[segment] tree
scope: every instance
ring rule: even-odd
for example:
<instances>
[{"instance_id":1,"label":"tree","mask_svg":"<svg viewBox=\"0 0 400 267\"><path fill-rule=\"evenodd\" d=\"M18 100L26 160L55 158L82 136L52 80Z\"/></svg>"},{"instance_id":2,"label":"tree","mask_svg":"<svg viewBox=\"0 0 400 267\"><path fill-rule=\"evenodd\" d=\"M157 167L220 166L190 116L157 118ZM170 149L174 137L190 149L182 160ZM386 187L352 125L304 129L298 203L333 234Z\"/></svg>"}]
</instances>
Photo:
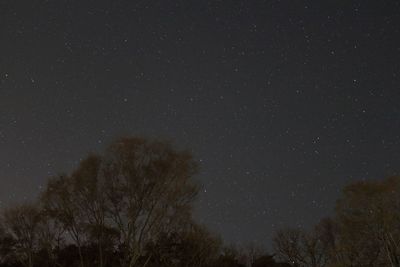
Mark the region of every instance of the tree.
<instances>
[{"instance_id":1,"label":"tree","mask_svg":"<svg viewBox=\"0 0 400 267\"><path fill-rule=\"evenodd\" d=\"M274 244L274 250L281 259L297 267L322 267L327 266L330 258L328 244L324 242L320 231L315 230L308 232L299 229L287 228L288 229L283 229L277 232L273 240Z\"/></svg>"},{"instance_id":2,"label":"tree","mask_svg":"<svg viewBox=\"0 0 400 267\"><path fill-rule=\"evenodd\" d=\"M191 221L192 203L198 191L198 185L191 179L198 169L190 153L176 150L167 142L154 142L141 138L125 138L112 143L103 155L90 155L81 162L76 171L69 175L65 175L54 178L50 181L41 198L44 208L51 218L60 222L65 230L78 248L81 266L85 265L83 246L90 247L97 246L98 256L96 261L90 263L101 267L106 265L106 255L118 249L122 266L138 266L145 253L144 249L146 244L157 239L161 233L169 233L178 231L182 225Z\"/></svg>"},{"instance_id":3,"label":"tree","mask_svg":"<svg viewBox=\"0 0 400 267\"><path fill-rule=\"evenodd\" d=\"M319 242L320 242L323 254L322 255L325 262L330 266L334 265L342 261L342 256L344 256L340 253L339 246L339 227L337 221L331 218L327 217L322 219L315 227L314 231L316 236L318 236Z\"/></svg>"},{"instance_id":4,"label":"tree","mask_svg":"<svg viewBox=\"0 0 400 267\"><path fill-rule=\"evenodd\" d=\"M243 251L245 255L246 260L246 265L249 266L253 266L254 262L264 256L268 256L264 253L264 250L258 245L254 243L248 243L243 249Z\"/></svg>"},{"instance_id":5,"label":"tree","mask_svg":"<svg viewBox=\"0 0 400 267\"><path fill-rule=\"evenodd\" d=\"M221 252L222 252L219 256L211 265L213 267L245 267L247 263L243 262L243 253L240 252L237 247L236 247L232 245L227 247L223 247Z\"/></svg>"},{"instance_id":6,"label":"tree","mask_svg":"<svg viewBox=\"0 0 400 267\"><path fill-rule=\"evenodd\" d=\"M1 266L9 264L11 262L16 260L15 257L16 240L13 237L5 228L4 222L0 227L0 264Z\"/></svg>"},{"instance_id":7,"label":"tree","mask_svg":"<svg viewBox=\"0 0 400 267\"><path fill-rule=\"evenodd\" d=\"M319 232L315 230L309 232L305 234L302 239L303 257L305 260L307 266L314 267L323 267L327 266L330 259L329 248L326 243L324 243L321 237Z\"/></svg>"},{"instance_id":8,"label":"tree","mask_svg":"<svg viewBox=\"0 0 400 267\"><path fill-rule=\"evenodd\" d=\"M70 176L63 175L50 179L47 186L41 196L41 202L47 215L61 225L63 230L76 245L78 249L79 255L80 266L84 267L84 262L82 248L86 237L85 230L85 224L83 210L80 209L75 197L74 184Z\"/></svg>"},{"instance_id":9,"label":"tree","mask_svg":"<svg viewBox=\"0 0 400 267\"><path fill-rule=\"evenodd\" d=\"M97 256L92 264L102 267L106 264L106 260L107 250L114 250L114 242L118 235L115 228L106 223L107 213L106 198L104 188L104 182L100 181L101 178L100 171L102 159L99 155L90 155L82 161L77 168L71 175L67 176L63 175L52 179L42 195L42 203L50 219L62 225L64 231L68 233L77 246L79 254L81 266L85 264L84 255L82 250L83 246L93 246L97 247Z\"/></svg>"},{"instance_id":10,"label":"tree","mask_svg":"<svg viewBox=\"0 0 400 267\"><path fill-rule=\"evenodd\" d=\"M181 262L180 267L201 267L208 266L218 255L220 248L221 243L220 240L211 235L205 228L195 224L191 224L189 229L181 233L180 236L181 241L178 248L180 261Z\"/></svg>"},{"instance_id":11,"label":"tree","mask_svg":"<svg viewBox=\"0 0 400 267\"><path fill-rule=\"evenodd\" d=\"M13 251L15 258L25 266L30 267L34 266L34 255L38 247L38 229L41 219L40 212L36 206L27 204L23 204L4 210L3 215L3 225L5 232L13 242Z\"/></svg>"},{"instance_id":12,"label":"tree","mask_svg":"<svg viewBox=\"0 0 400 267\"><path fill-rule=\"evenodd\" d=\"M106 266L107 260L107 254L114 249L115 241L119 234L114 226L107 222L108 217L107 213L109 209L107 205L107 199L105 193L105 184L102 178L102 160L101 156L92 154L82 161L75 172L71 175L70 180L74 193L73 197L73 201L77 209L80 209L81 219L84 223L84 228L88 239L92 246L97 247L98 254L97 259L95 264L100 267Z\"/></svg>"},{"instance_id":13,"label":"tree","mask_svg":"<svg viewBox=\"0 0 400 267\"><path fill-rule=\"evenodd\" d=\"M57 220L51 218L45 210L40 206L40 213L41 219L40 219L37 231L38 239L39 255L42 261L38 266L58 266L58 256L59 252L65 245L65 229L61 223Z\"/></svg>"},{"instance_id":14,"label":"tree","mask_svg":"<svg viewBox=\"0 0 400 267\"><path fill-rule=\"evenodd\" d=\"M146 254L151 255L151 260L149 266L165 266L188 267L202 267L209 266L217 257L219 253L221 244L220 240L209 233L205 228L195 224L191 224L187 227L183 227L182 231L169 233L168 234L164 233L159 236L157 240L146 245Z\"/></svg>"},{"instance_id":15,"label":"tree","mask_svg":"<svg viewBox=\"0 0 400 267\"><path fill-rule=\"evenodd\" d=\"M376 181L363 181L354 183L346 187L343 191L343 196L338 200L336 208L336 215L340 230L340 245L344 255L343 260L345 264L351 264L357 266L376 266L380 264L388 266L396 267L400 266L400 191L400 177L392 177L387 179Z\"/></svg>"},{"instance_id":16,"label":"tree","mask_svg":"<svg viewBox=\"0 0 400 267\"><path fill-rule=\"evenodd\" d=\"M197 172L197 167L190 153L183 151L175 151L168 142L152 142L139 138L126 138L113 143L106 152L102 167L102 175L105 185L105 195L108 203L110 219L120 232L120 246L124 251L124 264L128 266L135 266L143 252L145 244L157 238L159 234L174 231L184 222L191 219L192 202L198 191L198 186L190 179Z\"/></svg>"},{"instance_id":17,"label":"tree","mask_svg":"<svg viewBox=\"0 0 400 267\"><path fill-rule=\"evenodd\" d=\"M273 245L275 253L283 260L288 262L294 266L298 267L302 265L305 261L301 246L301 241L303 237L303 233L300 229L285 228L287 229L282 229L278 231L275 235L273 239Z\"/></svg>"}]
</instances>

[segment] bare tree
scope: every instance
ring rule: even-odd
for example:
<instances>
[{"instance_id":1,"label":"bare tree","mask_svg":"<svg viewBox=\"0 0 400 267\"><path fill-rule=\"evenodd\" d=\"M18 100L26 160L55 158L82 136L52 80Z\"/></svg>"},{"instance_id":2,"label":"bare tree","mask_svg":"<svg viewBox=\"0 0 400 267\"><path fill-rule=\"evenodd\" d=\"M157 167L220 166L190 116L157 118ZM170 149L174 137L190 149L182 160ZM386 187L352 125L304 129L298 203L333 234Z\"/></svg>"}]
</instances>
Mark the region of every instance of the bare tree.
<instances>
[{"instance_id":1,"label":"bare tree","mask_svg":"<svg viewBox=\"0 0 400 267\"><path fill-rule=\"evenodd\" d=\"M96 245L98 249L98 260L95 264L101 267L106 265L106 247L110 250L118 249L121 253L121 262L123 266L138 266L143 263L139 259L144 256L144 248L147 243L156 239L160 233L177 232L181 226L191 221L192 202L198 191L198 187L191 177L198 171L190 152L174 150L168 142L153 142L140 138L125 138L111 144L104 155L91 155L82 161L76 170L70 176L60 176L51 180L42 196L43 207L48 215L62 224L66 232L78 247L81 266L85 265L84 256L82 250L82 245Z\"/></svg>"},{"instance_id":2,"label":"bare tree","mask_svg":"<svg viewBox=\"0 0 400 267\"><path fill-rule=\"evenodd\" d=\"M256 260L260 258L262 256L266 255L266 254L263 248L255 243L253 242L252 242L248 244L243 249L247 259L246 262L246 266L252 266Z\"/></svg>"},{"instance_id":3,"label":"bare tree","mask_svg":"<svg viewBox=\"0 0 400 267\"><path fill-rule=\"evenodd\" d=\"M275 235L273 239L273 244L274 250L278 257L287 262L288 262L294 266L299 267L305 265L305 260L304 256L302 252L302 241L304 233L298 229L286 228L288 229L282 229L278 231Z\"/></svg>"},{"instance_id":4,"label":"bare tree","mask_svg":"<svg viewBox=\"0 0 400 267\"><path fill-rule=\"evenodd\" d=\"M344 188L343 195L337 203L336 210L336 215L340 230L340 245L342 253L345 257L343 259L346 264L353 263L356 265L371 266L376 266L381 264L387 266L396 267L400 267L400 232L399 228L400 222L400 177L392 177L387 179L376 181L363 181L354 183Z\"/></svg>"},{"instance_id":5,"label":"bare tree","mask_svg":"<svg viewBox=\"0 0 400 267\"><path fill-rule=\"evenodd\" d=\"M288 262L294 266L301 267L323 267L327 266L330 258L329 248L318 231L316 229L308 232L298 229L286 228L288 229L283 229L277 232L274 238L274 249L278 256L285 261Z\"/></svg>"},{"instance_id":6,"label":"bare tree","mask_svg":"<svg viewBox=\"0 0 400 267\"><path fill-rule=\"evenodd\" d=\"M187 227L184 227L178 232L163 233L159 235L158 239L146 245L146 252L153 257L151 257L150 266L165 266L188 267L205 267L210 265L218 256L220 251L221 241L209 233L205 228L195 224L192 224Z\"/></svg>"},{"instance_id":7,"label":"bare tree","mask_svg":"<svg viewBox=\"0 0 400 267\"><path fill-rule=\"evenodd\" d=\"M6 229L6 227L3 222L1 226L0 224L0 264L5 264L12 261L15 261L14 253L16 244L16 241L10 233Z\"/></svg>"},{"instance_id":8,"label":"bare tree","mask_svg":"<svg viewBox=\"0 0 400 267\"><path fill-rule=\"evenodd\" d=\"M59 266L58 259L58 253L65 245L65 229L61 222L51 217L42 209L40 212L41 219L40 220L37 231L38 239L38 244L39 248L47 254L48 260L48 265L53 266Z\"/></svg>"},{"instance_id":9,"label":"bare tree","mask_svg":"<svg viewBox=\"0 0 400 267\"><path fill-rule=\"evenodd\" d=\"M319 233L314 230L310 232L303 235L302 242L302 249L303 257L305 260L307 266L314 267L323 267L327 266L330 259L329 249L325 243L323 242Z\"/></svg>"},{"instance_id":10,"label":"bare tree","mask_svg":"<svg viewBox=\"0 0 400 267\"><path fill-rule=\"evenodd\" d=\"M80 263L81 267L84 267L84 262L82 248L86 237L84 217L75 197L74 184L69 176L62 175L53 178L49 181L45 190L42 194L41 200L44 210L49 217L50 218L55 220L61 224L66 234L76 245L78 249Z\"/></svg>"},{"instance_id":11,"label":"bare tree","mask_svg":"<svg viewBox=\"0 0 400 267\"><path fill-rule=\"evenodd\" d=\"M14 240L14 244L13 251L14 255L23 265L28 267L32 267L34 263L34 254L37 249L38 245L38 227L41 219L39 210L35 205L22 204L5 210L3 213L3 219L4 229L7 234Z\"/></svg>"},{"instance_id":12,"label":"bare tree","mask_svg":"<svg viewBox=\"0 0 400 267\"><path fill-rule=\"evenodd\" d=\"M143 253L144 245L155 238L161 233L167 233L177 228L181 223L190 219L192 202L198 191L198 187L191 179L197 169L190 153L173 150L169 143L163 142L152 142L139 138L129 138L120 140L111 145L105 156L102 169L102 173L105 184L105 194L107 198L110 218L120 233L120 244L124 249L124 265L129 266L136 266L140 257Z\"/></svg>"},{"instance_id":13,"label":"bare tree","mask_svg":"<svg viewBox=\"0 0 400 267\"><path fill-rule=\"evenodd\" d=\"M107 214L108 210L104 184L104 180L102 180L101 171L102 158L100 156L92 154L82 161L76 171L71 176L71 183L73 188L74 194L73 198L77 208L80 210L81 218L84 222L85 226L85 230L91 243L97 246L98 252L98 259L97 266L102 267L106 264L106 247L111 248L113 247L113 240L112 236L117 236L117 233L111 224L107 223Z\"/></svg>"}]
</instances>

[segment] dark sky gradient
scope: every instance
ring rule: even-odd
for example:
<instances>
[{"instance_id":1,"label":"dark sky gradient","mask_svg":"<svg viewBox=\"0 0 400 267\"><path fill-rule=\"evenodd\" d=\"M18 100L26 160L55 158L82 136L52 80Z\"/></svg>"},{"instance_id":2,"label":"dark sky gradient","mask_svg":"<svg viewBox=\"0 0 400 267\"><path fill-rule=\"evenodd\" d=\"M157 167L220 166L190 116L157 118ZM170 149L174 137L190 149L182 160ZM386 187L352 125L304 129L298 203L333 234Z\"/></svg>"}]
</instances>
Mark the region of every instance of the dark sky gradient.
<instances>
[{"instance_id":1,"label":"dark sky gradient","mask_svg":"<svg viewBox=\"0 0 400 267\"><path fill-rule=\"evenodd\" d=\"M343 185L359 179L379 178L400 173L400 1L381 1L218 1L182 0L135 1L71 0L27 1L1 0L0 8L0 198L3 206L36 196L49 176L71 171L89 151L102 151L114 138L126 135L140 135L173 140L176 146L192 149L201 166L201 173L198 178L204 186L197 205L196 217L229 242L254 242L268 244L274 229L287 225L309 226L330 213Z\"/></svg>"}]
</instances>

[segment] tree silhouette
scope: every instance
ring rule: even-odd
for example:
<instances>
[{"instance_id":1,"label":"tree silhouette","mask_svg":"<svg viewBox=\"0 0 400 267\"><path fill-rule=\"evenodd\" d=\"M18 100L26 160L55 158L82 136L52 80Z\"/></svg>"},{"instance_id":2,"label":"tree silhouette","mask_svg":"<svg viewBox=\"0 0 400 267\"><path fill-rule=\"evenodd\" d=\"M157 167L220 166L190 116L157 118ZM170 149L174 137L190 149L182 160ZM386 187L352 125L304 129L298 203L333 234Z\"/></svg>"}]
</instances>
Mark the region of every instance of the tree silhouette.
<instances>
[{"instance_id":1,"label":"tree silhouette","mask_svg":"<svg viewBox=\"0 0 400 267\"><path fill-rule=\"evenodd\" d=\"M6 209L3 213L3 223L6 233L13 241L12 252L16 259L26 267L30 267L34 266L34 255L38 248L39 240L39 227L41 218L40 213L36 206L32 205L25 204Z\"/></svg>"},{"instance_id":2,"label":"tree silhouette","mask_svg":"<svg viewBox=\"0 0 400 267\"><path fill-rule=\"evenodd\" d=\"M91 155L82 161L76 171L69 175L65 175L53 178L49 183L41 198L43 206L50 218L59 222L64 228L77 247L80 259L80 265L85 266L84 254L82 250L83 246L97 246L97 255L96 265L103 267L107 262L105 256L118 247L120 251L121 266L136 266L144 255L145 244L155 239L162 233L177 231L182 225L191 221L191 215L192 203L198 191L198 187L191 178L197 171L196 165L189 152L175 150L168 142L151 142L142 138L123 138L110 145L104 155Z\"/></svg>"},{"instance_id":3,"label":"tree silhouette","mask_svg":"<svg viewBox=\"0 0 400 267\"><path fill-rule=\"evenodd\" d=\"M48 182L38 201L31 204L21 204L2 210L0 233L0 267L112 267L277 267L372 267L381 266L400 267L400 177L393 177L381 180L355 182L344 188L332 218L325 218L309 230L294 228L279 229L273 239L274 254L268 254L253 244L244 249L238 249L233 246L223 246L221 240L195 221L192 217L193 202L200 187L192 180L198 168L189 152L176 150L169 142L153 141L142 138L124 138L112 143L103 153L87 155L71 174L53 177Z\"/></svg>"},{"instance_id":4,"label":"tree silhouette","mask_svg":"<svg viewBox=\"0 0 400 267\"><path fill-rule=\"evenodd\" d=\"M391 266L400 266L400 177L391 177L387 179L376 181L366 181L356 182L344 188L342 198L338 201L336 209L337 219L340 229L340 247L346 264L355 264L367 266L376 266L381 264Z\"/></svg>"}]
</instances>

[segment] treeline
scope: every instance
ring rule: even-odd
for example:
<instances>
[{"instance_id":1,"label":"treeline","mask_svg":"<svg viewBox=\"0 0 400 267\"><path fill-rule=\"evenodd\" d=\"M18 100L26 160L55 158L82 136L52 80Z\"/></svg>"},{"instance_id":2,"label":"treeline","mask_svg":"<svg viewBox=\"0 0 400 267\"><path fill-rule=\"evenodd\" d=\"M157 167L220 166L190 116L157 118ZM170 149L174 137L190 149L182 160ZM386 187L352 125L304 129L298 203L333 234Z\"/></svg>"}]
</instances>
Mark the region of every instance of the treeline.
<instances>
[{"instance_id":1,"label":"treeline","mask_svg":"<svg viewBox=\"0 0 400 267\"><path fill-rule=\"evenodd\" d=\"M290 262L292 266L311 267L377 267L381 266L390 267L400 267L400 177L391 177L386 179L377 181L362 181L351 184L345 187L341 197L337 202L333 218L325 218L310 231L293 228L283 229L277 232L273 240L273 246L275 251L280 258Z\"/></svg>"},{"instance_id":2,"label":"treeline","mask_svg":"<svg viewBox=\"0 0 400 267\"><path fill-rule=\"evenodd\" d=\"M346 187L341 198L338 202L334 216L323 220L311 231L296 228L282 229L276 233L273 242L273 254L268 254L254 246L240 249L224 246L219 238L193 220L192 209L199 187L193 179L198 167L189 152L176 150L167 142L150 141L142 138L125 138L112 143L103 154L93 154L86 157L70 175L60 175L49 180L36 202L11 207L2 211L0 234L0 267L34 266L85 267L97 266L102 267L257 267L338 267L399 266L400 222L399 177L375 182L359 182Z\"/></svg>"},{"instance_id":3,"label":"treeline","mask_svg":"<svg viewBox=\"0 0 400 267\"><path fill-rule=\"evenodd\" d=\"M95 266L104 267L113 266L130 267L183 266L192 267L243 266L244 256L236 250L223 247L220 240L192 220L192 206L199 189L192 176L197 172L197 166L189 152L176 150L168 142L157 142L139 138L125 138L111 144L103 154L93 154L84 159L71 175L60 175L49 180L36 203L14 206L3 211L1 220L0 237L0 266L13 266L77 266L82 267ZM263 262L275 266L279 266L271 256L257 257L258 264Z\"/></svg>"}]
</instances>

